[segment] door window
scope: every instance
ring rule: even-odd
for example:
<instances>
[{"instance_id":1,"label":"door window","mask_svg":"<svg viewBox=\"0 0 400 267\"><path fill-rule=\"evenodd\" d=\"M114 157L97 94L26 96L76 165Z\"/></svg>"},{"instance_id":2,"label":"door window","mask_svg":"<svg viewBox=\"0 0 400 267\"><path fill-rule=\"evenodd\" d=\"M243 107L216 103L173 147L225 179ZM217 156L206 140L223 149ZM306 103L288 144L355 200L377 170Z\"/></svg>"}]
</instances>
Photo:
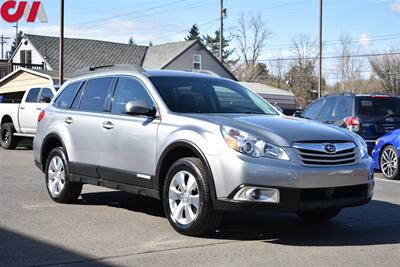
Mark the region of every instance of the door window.
<instances>
[{"instance_id":1,"label":"door window","mask_svg":"<svg viewBox=\"0 0 400 267\"><path fill-rule=\"evenodd\" d=\"M73 83L65 88L61 93L56 100L54 104L55 106L62 109L69 109L80 87L81 83Z\"/></svg>"},{"instance_id":2,"label":"door window","mask_svg":"<svg viewBox=\"0 0 400 267\"><path fill-rule=\"evenodd\" d=\"M113 78L101 78L93 79L88 81L84 90L80 105L78 109L82 111L97 112L103 112L105 109L105 107L108 97L109 90L111 86Z\"/></svg>"},{"instance_id":3,"label":"door window","mask_svg":"<svg viewBox=\"0 0 400 267\"><path fill-rule=\"evenodd\" d=\"M133 101L142 101L146 102L148 106L155 106L145 87L138 81L134 79L130 78L119 78L112 101L111 112L113 114L125 114L125 106L128 102Z\"/></svg>"},{"instance_id":4,"label":"door window","mask_svg":"<svg viewBox=\"0 0 400 267\"><path fill-rule=\"evenodd\" d=\"M333 112L335 108L337 100L336 98L329 98L325 100L322 106L320 114L318 115L318 119L325 120L333 118Z\"/></svg>"},{"instance_id":5,"label":"door window","mask_svg":"<svg viewBox=\"0 0 400 267\"><path fill-rule=\"evenodd\" d=\"M40 93L40 88L32 88L29 92L26 98L25 102L28 103L36 103L38 99L39 91Z\"/></svg>"},{"instance_id":6,"label":"door window","mask_svg":"<svg viewBox=\"0 0 400 267\"><path fill-rule=\"evenodd\" d=\"M340 97L338 100L337 107L336 105L334 117L339 119L343 119L352 115L353 105L353 103L352 98L348 97Z\"/></svg>"},{"instance_id":7,"label":"door window","mask_svg":"<svg viewBox=\"0 0 400 267\"><path fill-rule=\"evenodd\" d=\"M311 104L303 113L303 117L309 119L316 119L317 116L321 107L322 101L320 100Z\"/></svg>"},{"instance_id":8,"label":"door window","mask_svg":"<svg viewBox=\"0 0 400 267\"><path fill-rule=\"evenodd\" d=\"M40 98L40 102L49 103L51 102L43 102L45 101L43 100L48 100L52 101L51 100L53 97L54 96L52 91L50 90L52 89L47 88L43 88L41 94Z\"/></svg>"}]
</instances>

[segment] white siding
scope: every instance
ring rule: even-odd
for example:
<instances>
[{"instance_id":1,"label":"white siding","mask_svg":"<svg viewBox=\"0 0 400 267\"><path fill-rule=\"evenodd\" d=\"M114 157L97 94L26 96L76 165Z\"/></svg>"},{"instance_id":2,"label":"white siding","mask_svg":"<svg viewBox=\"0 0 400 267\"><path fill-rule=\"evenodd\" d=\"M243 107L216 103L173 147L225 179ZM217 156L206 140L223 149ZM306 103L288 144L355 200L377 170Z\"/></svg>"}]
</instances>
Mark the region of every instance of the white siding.
<instances>
[{"instance_id":1,"label":"white siding","mask_svg":"<svg viewBox=\"0 0 400 267\"><path fill-rule=\"evenodd\" d=\"M23 50L31 50L32 52L32 64L42 64L44 61L46 64L46 69L49 70L54 70L48 64L43 57L34 47L31 43L30 41L25 38L24 38L21 45L15 54L13 58L13 63L21 63L20 55L20 51Z\"/></svg>"},{"instance_id":2,"label":"white siding","mask_svg":"<svg viewBox=\"0 0 400 267\"><path fill-rule=\"evenodd\" d=\"M212 56L206 51L197 43L181 55L165 67L165 69L176 70L193 70L193 55L201 55L201 66L202 70L208 70L213 72L222 77L227 78L233 78L229 74L221 65L216 58Z\"/></svg>"}]
</instances>

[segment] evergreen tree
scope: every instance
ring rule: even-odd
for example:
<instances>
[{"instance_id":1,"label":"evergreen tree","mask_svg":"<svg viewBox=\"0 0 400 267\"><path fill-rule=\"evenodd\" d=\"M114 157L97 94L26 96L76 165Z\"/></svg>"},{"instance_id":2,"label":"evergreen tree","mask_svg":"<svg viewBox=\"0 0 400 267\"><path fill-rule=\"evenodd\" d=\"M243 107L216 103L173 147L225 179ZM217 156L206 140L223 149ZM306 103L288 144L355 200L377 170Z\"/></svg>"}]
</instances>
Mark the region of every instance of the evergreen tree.
<instances>
[{"instance_id":1,"label":"evergreen tree","mask_svg":"<svg viewBox=\"0 0 400 267\"><path fill-rule=\"evenodd\" d=\"M219 59L220 36L220 31L216 30L213 36L208 35L204 36L203 37L203 43L207 48L215 57ZM231 57L235 50L233 49L229 50L230 43L232 39L230 38L226 38L224 35L223 42L223 60L225 65L229 68L233 67L237 62L239 60L234 60L229 57Z\"/></svg>"},{"instance_id":2,"label":"evergreen tree","mask_svg":"<svg viewBox=\"0 0 400 267\"><path fill-rule=\"evenodd\" d=\"M15 38L11 47L10 54L12 55L16 50L19 44L23 38L23 34L24 35L22 31L19 31Z\"/></svg>"},{"instance_id":3,"label":"evergreen tree","mask_svg":"<svg viewBox=\"0 0 400 267\"><path fill-rule=\"evenodd\" d=\"M200 40L200 31L197 25L195 23L189 31L187 37L183 38L186 40L184 41L196 40Z\"/></svg>"}]
</instances>

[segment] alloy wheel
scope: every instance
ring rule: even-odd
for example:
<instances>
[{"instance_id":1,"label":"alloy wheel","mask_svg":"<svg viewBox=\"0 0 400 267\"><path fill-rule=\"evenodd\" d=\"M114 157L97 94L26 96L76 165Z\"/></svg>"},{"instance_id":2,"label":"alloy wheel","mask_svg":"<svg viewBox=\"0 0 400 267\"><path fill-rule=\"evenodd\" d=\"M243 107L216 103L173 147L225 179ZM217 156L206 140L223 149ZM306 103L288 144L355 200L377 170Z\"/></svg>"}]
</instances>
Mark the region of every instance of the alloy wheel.
<instances>
[{"instance_id":1,"label":"alloy wheel","mask_svg":"<svg viewBox=\"0 0 400 267\"><path fill-rule=\"evenodd\" d=\"M53 197L57 197L62 191L65 185L65 169L64 164L62 160L59 156L56 156L51 159L48 169L48 187L50 192Z\"/></svg>"},{"instance_id":2,"label":"alloy wheel","mask_svg":"<svg viewBox=\"0 0 400 267\"><path fill-rule=\"evenodd\" d=\"M199 209L200 201L199 188L196 180L194 176L190 173L186 171L178 171L174 176L171 181L169 188L169 192L168 196L170 209L172 218L177 222L182 225L188 225L192 223L197 217Z\"/></svg>"},{"instance_id":3,"label":"alloy wheel","mask_svg":"<svg viewBox=\"0 0 400 267\"><path fill-rule=\"evenodd\" d=\"M396 152L391 148L386 148L382 155L381 163L381 167L383 174L387 177L391 177L396 173L398 166L398 158Z\"/></svg>"}]
</instances>

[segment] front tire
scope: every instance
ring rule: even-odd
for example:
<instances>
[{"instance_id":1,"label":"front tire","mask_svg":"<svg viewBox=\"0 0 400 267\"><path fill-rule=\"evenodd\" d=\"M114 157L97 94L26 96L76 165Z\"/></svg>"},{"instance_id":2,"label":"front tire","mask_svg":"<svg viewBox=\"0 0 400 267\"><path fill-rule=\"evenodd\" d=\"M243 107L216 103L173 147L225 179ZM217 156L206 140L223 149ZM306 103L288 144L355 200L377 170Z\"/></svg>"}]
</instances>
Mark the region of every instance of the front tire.
<instances>
[{"instance_id":1,"label":"front tire","mask_svg":"<svg viewBox=\"0 0 400 267\"><path fill-rule=\"evenodd\" d=\"M332 209L327 209L311 211L299 212L297 214L301 219L307 222L318 223L322 223L327 221L335 217L341 212L341 208L330 208Z\"/></svg>"},{"instance_id":2,"label":"front tire","mask_svg":"<svg viewBox=\"0 0 400 267\"><path fill-rule=\"evenodd\" d=\"M380 165L382 173L384 177L390 180L395 180L400 178L399 171L399 157L396 149L394 146L388 145L390 146L385 147L382 152L380 158Z\"/></svg>"},{"instance_id":3,"label":"front tire","mask_svg":"<svg viewBox=\"0 0 400 267\"><path fill-rule=\"evenodd\" d=\"M72 203L76 201L81 193L82 189L82 183L70 182L69 179L70 172L69 171L69 167L65 151L62 147L57 147L51 151L47 160L46 167L45 178L47 190L52 200L59 203Z\"/></svg>"},{"instance_id":4,"label":"front tire","mask_svg":"<svg viewBox=\"0 0 400 267\"><path fill-rule=\"evenodd\" d=\"M1 132L0 144L3 148L8 150L11 149L15 149L18 144L18 137L14 136L14 134L16 131L14 127L13 123L4 123L1 127L0 134Z\"/></svg>"},{"instance_id":5,"label":"front tire","mask_svg":"<svg viewBox=\"0 0 400 267\"><path fill-rule=\"evenodd\" d=\"M197 158L184 158L175 162L170 168L165 181L163 193L163 199L164 207L168 220L176 231L182 234L190 236L201 236L209 234L215 231L221 221L222 215L217 213L213 209L209 182L211 178L208 174L201 160Z\"/></svg>"}]
</instances>

